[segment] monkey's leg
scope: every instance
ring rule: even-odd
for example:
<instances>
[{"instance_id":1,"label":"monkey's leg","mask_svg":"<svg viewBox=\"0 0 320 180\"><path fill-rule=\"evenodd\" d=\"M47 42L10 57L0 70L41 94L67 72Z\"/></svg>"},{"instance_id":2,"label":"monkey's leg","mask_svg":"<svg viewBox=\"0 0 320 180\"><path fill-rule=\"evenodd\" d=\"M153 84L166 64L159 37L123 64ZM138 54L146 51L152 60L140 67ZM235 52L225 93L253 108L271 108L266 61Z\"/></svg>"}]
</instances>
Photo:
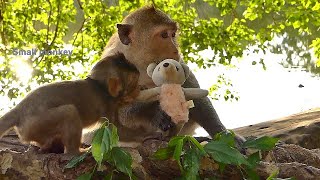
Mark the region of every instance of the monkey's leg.
<instances>
[{"instance_id":1,"label":"monkey's leg","mask_svg":"<svg viewBox=\"0 0 320 180\"><path fill-rule=\"evenodd\" d=\"M65 120L63 130L64 134L61 135L62 139L63 144L64 142L65 148L65 153L70 154L78 154L80 153L79 149L81 144L82 128L82 125L80 116L77 109L74 105L66 105L64 111L65 116Z\"/></svg>"},{"instance_id":2,"label":"monkey's leg","mask_svg":"<svg viewBox=\"0 0 320 180\"><path fill-rule=\"evenodd\" d=\"M39 148L50 149L55 147L50 147L51 144L55 146L55 139L60 138L65 147L65 153L78 154L81 140L82 126L80 117L76 108L74 105L64 105L58 107L49 109L38 114L26 117L27 119L18 127L18 131L22 139L26 141L35 141L41 147Z\"/></svg>"},{"instance_id":3,"label":"monkey's leg","mask_svg":"<svg viewBox=\"0 0 320 180\"><path fill-rule=\"evenodd\" d=\"M41 150L41 152L46 153L52 153L59 154L64 153L64 145L61 139L62 138L55 138L55 139L51 141L53 142L47 144L46 147L42 147Z\"/></svg>"}]
</instances>

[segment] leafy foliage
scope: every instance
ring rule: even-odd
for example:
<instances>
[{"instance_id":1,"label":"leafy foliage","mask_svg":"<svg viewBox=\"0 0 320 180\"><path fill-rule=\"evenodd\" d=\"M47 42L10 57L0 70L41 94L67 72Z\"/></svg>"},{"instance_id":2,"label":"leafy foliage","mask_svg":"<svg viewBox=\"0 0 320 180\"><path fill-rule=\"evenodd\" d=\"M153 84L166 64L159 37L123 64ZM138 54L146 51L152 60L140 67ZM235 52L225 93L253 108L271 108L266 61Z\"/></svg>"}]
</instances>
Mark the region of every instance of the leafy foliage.
<instances>
[{"instance_id":1,"label":"leafy foliage","mask_svg":"<svg viewBox=\"0 0 320 180\"><path fill-rule=\"evenodd\" d=\"M131 180L133 177L131 165L132 165L132 158L129 153L126 152L117 146L119 141L119 137L117 133L117 128L112 124L108 124L107 121L97 131L95 134L91 144L92 146L90 150L91 153L97 163L92 172L90 173L86 173L82 175L77 178L79 180L87 180L91 179L97 168L101 167L102 163L107 162L113 166L117 170L129 176ZM87 152L78 157L74 157L64 168L72 168L78 165L90 152ZM111 180L113 175L113 171L105 178Z\"/></svg>"},{"instance_id":2,"label":"leafy foliage","mask_svg":"<svg viewBox=\"0 0 320 180\"><path fill-rule=\"evenodd\" d=\"M272 149L277 141L280 139L278 138L274 138L266 136L252 140L249 140L244 143L243 146L243 147L255 149L266 151L268 151Z\"/></svg>"},{"instance_id":3,"label":"leafy foliage","mask_svg":"<svg viewBox=\"0 0 320 180\"><path fill-rule=\"evenodd\" d=\"M225 142L219 141L211 141L213 142L209 142L205 147L206 152L216 161L221 163L228 164L239 165L247 163L243 155L236 149L231 146Z\"/></svg>"},{"instance_id":4,"label":"leafy foliage","mask_svg":"<svg viewBox=\"0 0 320 180\"><path fill-rule=\"evenodd\" d=\"M246 141L243 146L243 148L249 148L256 149L257 151L248 156L242 155L236 147L235 140L235 136L234 132L230 131L224 131L216 135L214 139L203 146L192 137L190 136L180 136L174 137L168 142L168 147L159 149L154 155L154 158L163 160L171 158L178 162L182 175L181 179L200 179L199 173L200 161L203 157L211 158L218 163L221 171L223 171L226 165L234 165L247 173L243 174L250 179L259 179L259 177L255 171L256 167L261 160L260 155L261 151L267 151L272 149L275 145L278 140L277 138L265 137L258 138L253 140ZM276 177L277 175L272 174L271 177Z\"/></svg>"},{"instance_id":5,"label":"leafy foliage","mask_svg":"<svg viewBox=\"0 0 320 180\"><path fill-rule=\"evenodd\" d=\"M308 71L320 72L311 59L310 49L312 48L315 56L318 60L316 64L320 66L320 33L318 28L320 24L320 3L316 0L265 0L245 1L223 0L195 0L189 1L167 0L163 1L157 0L136 0L132 1L120 0L95 0L91 1L85 0L60 0L54 1L36 0L8 0L0 2L0 90L1 94L13 98L21 96L39 84L60 80L65 80L85 77L90 68L99 58L101 53L108 40L115 31L115 24L121 22L122 18L130 12L144 5L153 4L168 14L180 24L180 35L179 44L185 61L196 62L198 66L203 68L221 64L232 67L232 57L241 57L248 48L254 46L263 51L270 49L276 53L286 52L288 56L283 65L289 67L302 64ZM27 56L17 56L12 54L14 49L30 50L34 48L39 50L47 50L68 49L72 50L72 55L43 55L39 54ZM201 51L211 49L214 57L205 60L201 55ZM228 88L223 96L226 100L237 99ZM282 42L277 44L269 43L276 35L283 38ZM31 72L31 79L27 77L22 78L27 70ZM222 83L217 85L215 89L231 85ZM297 57L301 58L299 62L292 61Z\"/></svg>"},{"instance_id":6,"label":"leafy foliage","mask_svg":"<svg viewBox=\"0 0 320 180\"><path fill-rule=\"evenodd\" d=\"M82 162L88 155L88 152L85 153L79 156L77 156L71 159L65 167L65 169L71 168L75 167L78 163Z\"/></svg>"}]
</instances>

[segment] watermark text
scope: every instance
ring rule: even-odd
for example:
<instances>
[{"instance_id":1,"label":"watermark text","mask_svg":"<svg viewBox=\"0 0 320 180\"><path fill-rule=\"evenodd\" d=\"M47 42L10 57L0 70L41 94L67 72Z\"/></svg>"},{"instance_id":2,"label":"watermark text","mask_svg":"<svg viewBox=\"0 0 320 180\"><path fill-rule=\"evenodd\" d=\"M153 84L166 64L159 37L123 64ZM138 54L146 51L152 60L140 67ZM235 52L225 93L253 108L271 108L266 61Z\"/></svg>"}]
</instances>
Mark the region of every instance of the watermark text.
<instances>
[{"instance_id":1,"label":"watermark text","mask_svg":"<svg viewBox=\"0 0 320 180\"><path fill-rule=\"evenodd\" d=\"M21 49L15 48L12 50L12 54L14 55L25 56L34 56L38 55L42 56L46 55L63 56L70 56L72 54L73 50L61 49L43 50L45 49L41 50L35 48L29 49Z\"/></svg>"}]
</instances>

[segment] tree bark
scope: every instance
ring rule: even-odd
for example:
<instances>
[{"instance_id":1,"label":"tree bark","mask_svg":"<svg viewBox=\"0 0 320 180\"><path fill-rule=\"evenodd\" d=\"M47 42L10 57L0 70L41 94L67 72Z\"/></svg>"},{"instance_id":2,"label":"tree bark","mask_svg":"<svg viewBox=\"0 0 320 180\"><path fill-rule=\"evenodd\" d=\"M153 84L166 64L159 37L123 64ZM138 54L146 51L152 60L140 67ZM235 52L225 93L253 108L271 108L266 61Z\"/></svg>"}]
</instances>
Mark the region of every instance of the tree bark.
<instances>
[{"instance_id":1,"label":"tree bark","mask_svg":"<svg viewBox=\"0 0 320 180\"><path fill-rule=\"evenodd\" d=\"M31 145L24 145L20 143L17 136L12 131L0 140L0 179L21 180L28 179L75 179L81 175L92 171L96 164L92 156L86 157L77 167L70 169L63 169L72 157L64 154L44 154L39 152L37 148ZM300 180L318 179L320 176L320 149L307 149L297 145L291 144L279 143L273 150L263 154L263 161L258 165L257 170L258 174L262 179L266 179L272 172L279 171L278 178L284 178L295 177ZM245 128L240 128L235 131L241 134L258 136L267 135L280 137L286 142L291 140L300 135L309 136L303 140L309 142L294 141L292 142L309 147L317 147L320 142L318 129L320 122L319 116L320 111L314 111L296 115L276 121L263 123ZM169 179L175 179L181 175L177 164L173 159L165 160L156 160L151 157L158 148L167 146L167 142L156 140L148 140L135 149L131 148L124 148L130 153L133 158L133 173L140 179L150 179L154 180ZM200 177L216 177L219 179L243 179L241 171L236 166L227 166L223 173L220 172L218 164L211 159L207 158L202 158L200 168ZM108 164L104 164L95 175L93 179L101 179L113 169ZM314 140L318 140L318 142L311 145ZM124 178L120 173L115 175Z\"/></svg>"}]
</instances>

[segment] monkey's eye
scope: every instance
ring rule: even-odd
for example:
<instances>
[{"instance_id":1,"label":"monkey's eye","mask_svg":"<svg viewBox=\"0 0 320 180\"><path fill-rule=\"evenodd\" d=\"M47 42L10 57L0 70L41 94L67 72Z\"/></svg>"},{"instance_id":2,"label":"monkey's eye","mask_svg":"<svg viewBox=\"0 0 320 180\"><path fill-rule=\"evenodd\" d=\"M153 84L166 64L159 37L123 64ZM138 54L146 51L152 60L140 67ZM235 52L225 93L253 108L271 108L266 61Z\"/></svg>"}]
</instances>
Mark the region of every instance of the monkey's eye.
<instances>
[{"instance_id":1,"label":"monkey's eye","mask_svg":"<svg viewBox=\"0 0 320 180\"><path fill-rule=\"evenodd\" d=\"M176 70L179 71L179 68L177 67L176 66Z\"/></svg>"},{"instance_id":2,"label":"monkey's eye","mask_svg":"<svg viewBox=\"0 0 320 180\"><path fill-rule=\"evenodd\" d=\"M175 37L176 36L175 31L172 35L172 37Z\"/></svg>"},{"instance_id":3,"label":"monkey's eye","mask_svg":"<svg viewBox=\"0 0 320 180\"><path fill-rule=\"evenodd\" d=\"M168 38L169 36L167 32L165 31L161 33L161 37L164 38Z\"/></svg>"}]
</instances>

